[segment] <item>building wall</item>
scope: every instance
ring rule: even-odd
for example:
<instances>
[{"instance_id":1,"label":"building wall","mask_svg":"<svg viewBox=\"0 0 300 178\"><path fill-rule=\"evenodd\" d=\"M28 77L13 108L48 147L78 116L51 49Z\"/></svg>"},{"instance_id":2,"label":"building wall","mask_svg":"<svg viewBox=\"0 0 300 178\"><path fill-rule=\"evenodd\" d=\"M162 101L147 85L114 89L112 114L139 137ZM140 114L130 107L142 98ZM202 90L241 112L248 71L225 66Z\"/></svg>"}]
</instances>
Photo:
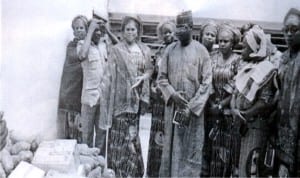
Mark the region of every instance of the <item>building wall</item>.
<instances>
[{"instance_id":1,"label":"building wall","mask_svg":"<svg viewBox=\"0 0 300 178\"><path fill-rule=\"evenodd\" d=\"M56 128L55 122L56 118L59 88L62 69L65 57L66 44L73 38L71 26L71 22L74 17L79 14L85 15L90 19L92 15L92 9L96 7L104 12L106 7L103 0L71 0L45 0L41 1L31 0L3 0L2 2L2 38L1 40L2 44L0 84L1 84L0 110L5 112L4 118L7 120L9 129L13 130L23 136L29 136L39 134L43 137L48 138L52 138L55 136Z\"/></svg>"}]
</instances>

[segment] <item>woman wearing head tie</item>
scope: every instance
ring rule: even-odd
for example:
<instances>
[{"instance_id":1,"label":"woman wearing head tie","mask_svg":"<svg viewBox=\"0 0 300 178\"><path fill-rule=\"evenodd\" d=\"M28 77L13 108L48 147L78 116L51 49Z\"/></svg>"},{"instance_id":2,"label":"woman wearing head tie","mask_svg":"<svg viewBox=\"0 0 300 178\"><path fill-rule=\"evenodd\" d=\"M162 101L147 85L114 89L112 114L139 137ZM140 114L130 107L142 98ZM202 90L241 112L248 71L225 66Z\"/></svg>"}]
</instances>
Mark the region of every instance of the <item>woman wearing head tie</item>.
<instances>
[{"instance_id":1,"label":"woman wearing head tie","mask_svg":"<svg viewBox=\"0 0 300 178\"><path fill-rule=\"evenodd\" d=\"M276 67L269 59L271 56L266 47L264 42L266 37L262 31L256 28L253 28L244 34L243 43L242 58L244 63L235 78L235 89L233 93L230 105L231 107L231 113L235 121L240 123L239 129L241 136L241 145L239 163L239 177L246 177L255 176L257 177L266 176L263 171L264 167L264 152L268 139L268 135L270 127L270 114L272 109L276 91L276 86L274 78L277 71Z\"/></svg>"},{"instance_id":2,"label":"woman wearing head tie","mask_svg":"<svg viewBox=\"0 0 300 178\"><path fill-rule=\"evenodd\" d=\"M147 175L150 177L159 177L159 171L161 160L162 150L164 142L163 143L164 137L164 101L161 93L158 87L156 82L159 65L160 61L165 50L174 40L175 27L175 23L171 21L165 21L160 23L157 27L157 32L159 39L162 41L162 45L155 54L153 63L155 64L155 68L154 72L152 76L151 89L150 97L151 101L152 117L151 129L149 143L148 157L147 170Z\"/></svg>"},{"instance_id":3,"label":"woman wearing head tie","mask_svg":"<svg viewBox=\"0 0 300 178\"><path fill-rule=\"evenodd\" d=\"M207 143L211 149L206 170L204 169L202 173L203 175L217 177L223 177L236 174L236 168L238 165L238 153L239 139L238 132L235 132L234 124L229 111L229 105L233 89L232 85L232 81L237 72L238 65L240 57L239 55L233 52L233 48L239 43L241 35L237 28L229 24L223 23L220 27L217 36L218 38L219 50L211 56L213 76L213 91L208 102L207 119L210 123L206 125L208 137Z\"/></svg>"},{"instance_id":4,"label":"woman wearing head tie","mask_svg":"<svg viewBox=\"0 0 300 178\"><path fill-rule=\"evenodd\" d=\"M200 32L200 40L203 45L204 45L210 54L210 55L214 54L217 50L216 51L215 45L217 41L218 29L219 28L217 24L213 21L209 21L203 25Z\"/></svg>"}]
</instances>

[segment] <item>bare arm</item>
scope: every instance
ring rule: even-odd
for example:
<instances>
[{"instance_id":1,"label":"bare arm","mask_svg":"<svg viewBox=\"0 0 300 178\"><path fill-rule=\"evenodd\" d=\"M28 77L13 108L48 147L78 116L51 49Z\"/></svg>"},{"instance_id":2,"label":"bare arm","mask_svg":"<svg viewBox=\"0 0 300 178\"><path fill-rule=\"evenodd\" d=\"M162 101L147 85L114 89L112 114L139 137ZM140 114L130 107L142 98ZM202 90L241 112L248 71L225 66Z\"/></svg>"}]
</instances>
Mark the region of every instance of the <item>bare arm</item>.
<instances>
[{"instance_id":1,"label":"bare arm","mask_svg":"<svg viewBox=\"0 0 300 178\"><path fill-rule=\"evenodd\" d=\"M88 52L91 42L93 34L96 28L100 26L97 23L98 21L94 19L93 19L90 25L89 26L87 35L83 43L83 44L79 50L78 55L80 60L84 60L87 56Z\"/></svg>"},{"instance_id":2,"label":"bare arm","mask_svg":"<svg viewBox=\"0 0 300 178\"><path fill-rule=\"evenodd\" d=\"M108 35L111 40L113 45L117 44L118 42L119 44L119 41L117 37L111 32L107 25L105 25L105 28Z\"/></svg>"},{"instance_id":3,"label":"bare arm","mask_svg":"<svg viewBox=\"0 0 300 178\"><path fill-rule=\"evenodd\" d=\"M241 111L241 114L245 116L246 118L250 118L257 115L257 114L262 113L268 112L271 108L273 106L272 99L273 98L275 94L273 86L273 80L271 79L262 89L258 96L259 97L257 101L253 106L246 110Z\"/></svg>"}]
</instances>

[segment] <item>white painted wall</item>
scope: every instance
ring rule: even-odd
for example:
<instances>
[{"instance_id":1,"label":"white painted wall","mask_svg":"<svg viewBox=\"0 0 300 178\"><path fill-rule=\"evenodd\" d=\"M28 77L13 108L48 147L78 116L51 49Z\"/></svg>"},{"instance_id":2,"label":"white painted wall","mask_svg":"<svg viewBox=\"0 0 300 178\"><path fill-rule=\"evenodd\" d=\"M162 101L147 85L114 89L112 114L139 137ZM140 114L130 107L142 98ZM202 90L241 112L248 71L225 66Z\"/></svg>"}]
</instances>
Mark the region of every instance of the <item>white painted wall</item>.
<instances>
[{"instance_id":1,"label":"white painted wall","mask_svg":"<svg viewBox=\"0 0 300 178\"><path fill-rule=\"evenodd\" d=\"M38 0L4 0L2 3L2 41L1 89L0 110L4 110L9 129L12 129L22 135L29 136L33 134L40 134L46 138L53 138L55 135L55 123L57 108L60 79L65 56L66 45L72 38L71 20L78 14L82 14L90 18L92 14L92 9L99 11L106 11L105 0Z\"/></svg>"}]
</instances>

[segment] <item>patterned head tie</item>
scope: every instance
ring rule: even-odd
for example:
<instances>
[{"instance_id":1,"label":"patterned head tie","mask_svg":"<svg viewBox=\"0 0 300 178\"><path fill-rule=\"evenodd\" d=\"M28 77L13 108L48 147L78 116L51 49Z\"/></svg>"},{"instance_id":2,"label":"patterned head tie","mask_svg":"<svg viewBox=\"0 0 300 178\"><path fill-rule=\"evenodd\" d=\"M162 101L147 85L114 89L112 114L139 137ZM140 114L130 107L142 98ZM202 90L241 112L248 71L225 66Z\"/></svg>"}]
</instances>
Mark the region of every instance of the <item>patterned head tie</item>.
<instances>
[{"instance_id":1,"label":"patterned head tie","mask_svg":"<svg viewBox=\"0 0 300 178\"><path fill-rule=\"evenodd\" d=\"M224 31L226 31L230 33L231 35L232 33L232 37L233 47L237 45L240 42L241 38L241 34L238 28L237 28L233 25L228 23L224 23L220 25L219 32L218 32L219 34Z\"/></svg>"},{"instance_id":2,"label":"patterned head tie","mask_svg":"<svg viewBox=\"0 0 300 178\"><path fill-rule=\"evenodd\" d=\"M202 27L200 33L201 37L203 34L204 30L207 30L211 32L217 36L217 35L219 28L219 27L215 21L211 20L202 25Z\"/></svg>"}]
</instances>

